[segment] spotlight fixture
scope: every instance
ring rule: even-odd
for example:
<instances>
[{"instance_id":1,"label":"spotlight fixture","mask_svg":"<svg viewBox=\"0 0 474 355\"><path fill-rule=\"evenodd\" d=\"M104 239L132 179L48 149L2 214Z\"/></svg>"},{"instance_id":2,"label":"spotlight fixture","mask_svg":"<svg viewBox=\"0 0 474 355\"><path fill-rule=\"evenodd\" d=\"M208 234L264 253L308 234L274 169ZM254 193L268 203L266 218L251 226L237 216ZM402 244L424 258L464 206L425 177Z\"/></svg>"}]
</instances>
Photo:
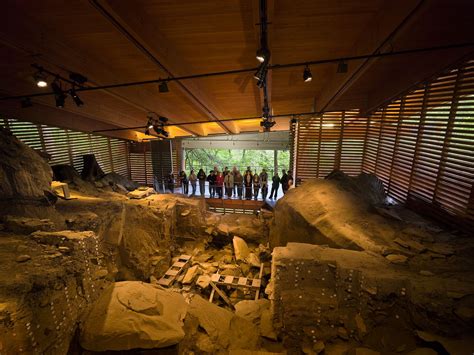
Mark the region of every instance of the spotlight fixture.
<instances>
[{"instance_id":1,"label":"spotlight fixture","mask_svg":"<svg viewBox=\"0 0 474 355\"><path fill-rule=\"evenodd\" d=\"M270 56L270 51L265 47L261 47L263 48L259 48L256 53L256 58L260 63L267 62L268 64Z\"/></svg>"},{"instance_id":2,"label":"spotlight fixture","mask_svg":"<svg viewBox=\"0 0 474 355\"><path fill-rule=\"evenodd\" d=\"M73 100L78 107L84 105L84 103L79 97L76 92L74 88L71 88L70 92L69 92Z\"/></svg>"},{"instance_id":3,"label":"spotlight fixture","mask_svg":"<svg viewBox=\"0 0 474 355\"><path fill-rule=\"evenodd\" d=\"M21 99L21 108L25 108L32 107L33 105L30 98L28 97Z\"/></svg>"},{"instance_id":4,"label":"spotlight fixture","mask_svg":"<svg viewBox=\"0 0 474 355\"><path fill-rule=\"evenodd\" d=\"M55 96L56 106L56 107L61 108L65 107L64 106L65 100L67 96L64 93L61 87L60 81L56 79L51 85L52 88Z\"/></svg>"},{"instance_id":5,"label":"spotlight fixture","mask_svg":"<svg viewBox=\"0 0 474 355\"><path fill-rule=\"evenodd\" d=\"M307 64L304 70L303 75L304 82L308 82L312 81L312 75L310 69L308 65Z\"/></svg>"},{"instance_id":6,"label":"spotlight fixture","mask_svg":"<svg viewBox=\"0 0 474 355\"><path fill-rule=\"evenodd\" d=\"M297 122L297 118L296 117L292 117L291 121L290 119L290 124L296 124Z\"/></svg>"},{"instance_id":7,"label":"spotlight fixture","mask_svg":"<svg viewBox=\"0 0 474 355\"><path fill-rule=\"evenodd\" d=\"M159 84L159 91L160 93L164 93L169 92L169 89L166 81L164 81Z\"/></svg>"},{"instance_id":8,"label":"spotlight fixture","mask_svg":"<svg viewBox=\"0 0 474 355\"><path fill-rule=\"evenodd\" d=\"M264 132L269 132L271 129L276 123L273 119L274 118L271 117L267 118L263 118L261 122L260 121L260 126L263 127Z\"/></svg>"},{"instance_id":9,"label":"spotlight fixture","mask_svg":"<svg viewBox=\"0 0 474 355\"><path fill-rule=\"evenodd\" d=\"M266 80L267 70L267 64L268 63L264 62L259 67L257 71L254 75L254 77L257 81L257 86L261 88L264 86Z\"/></svg>"},{"instance_id":10,"label":"spotlight fixture","mask_svg":"<svg viewBox=\"0 0 474 355\"><path fill-rule=\"evenodd\" d=\"M347 73L348 69L348 64L343 61L338 62L337 73Z\"/></svg>"},{"instance_id":11,"label":"spotlight fixture","mask_svg":"<svg viewBox=\"0 0 474 355\"><path fill-rule=\"evenodd\" d=\"M38 71L33 77L37 86L43 88L47 86L48 85L46 81L46 75L44 72L40 71Z\"/></svg>"},{"instance_id":12,"label":"spotlight fixture","mask_svg":"<svg viewBox=\"0 0 474 355\"><path fill-rule=\"evenodd\" d=\"M158 118L160 122L165 123L166 123L168 122L168 118L163 116L159 116L159 118Z\"/></svg>"}]
</instances>

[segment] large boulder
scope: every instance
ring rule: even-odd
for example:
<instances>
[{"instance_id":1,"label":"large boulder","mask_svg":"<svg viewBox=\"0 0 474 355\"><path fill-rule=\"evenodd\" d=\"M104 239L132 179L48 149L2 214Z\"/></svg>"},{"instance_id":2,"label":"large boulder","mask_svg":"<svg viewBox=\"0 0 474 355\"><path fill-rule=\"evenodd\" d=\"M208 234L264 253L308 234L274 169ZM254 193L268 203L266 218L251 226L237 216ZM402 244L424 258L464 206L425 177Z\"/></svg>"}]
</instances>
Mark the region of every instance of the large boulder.
<instances>
[{"instance_id":1,"label":"large boulder","mask_svg":"<svg viewBox=\"0 0 474 355\"><path fill-rule=\"evenodd\" d=\"M113 172L111 173L105 174L103 177L96 181L96 183L100 183L104 186L109 186L120 185L122 186L129 191L133 191L139 187L139 184L117 173Z\"/></svg>"},{"instance_id":2,"label":"large boulder","mask_svg":"<svg viewBox=\"0 0 474 355\"><path fill-rule=\"evenodd\" d=\"M0 129L0 154L2 158L0 160L0 190L0 200L43 200L45 196L45 192L51 191L52 171L48 163L34 150L23 143L15 137L8 131L4 129Z\"/></svg>"},{"instance_id":3,"label":"large boulder","mask_svg":"<svg viewBox=\"0 0 474 355\"><path fill-rule=\"evenodd\" d=\"M80 338L80 343L83 348L93 351L101 351L160 348L177 344L185 335L182 327L187 308L187 304L180 294L165 290L151 284L127 281L117 283L105 291L93 306L86 319L81 329Z\"/></svg>"},{"instance_id":4,"label":"large boulder","mask_svg":"<svg viewBox=\"0 0 474 355\"><path fill-rule=\"evenodd\" d=\"M392 241L399 235L401 227L399 221L389 220L376 213L371 202L375 200L379 201L382 195L377 198L373 196L368 200L364 198L354 182L339 178L335 179L315 179L304 182L300 187L291 190L281 199L277 203L274 210L275 217L270 228L270 241L273 246L286 245L287 242L302 242L314 244L328 245L332 247L356 250L369 250L380 253L387 249L399 250L400 246ZM362 179L366 181L371 181L367 177ZM368 186L369 182L363 185Z\"/></svg>"}]
</instances>

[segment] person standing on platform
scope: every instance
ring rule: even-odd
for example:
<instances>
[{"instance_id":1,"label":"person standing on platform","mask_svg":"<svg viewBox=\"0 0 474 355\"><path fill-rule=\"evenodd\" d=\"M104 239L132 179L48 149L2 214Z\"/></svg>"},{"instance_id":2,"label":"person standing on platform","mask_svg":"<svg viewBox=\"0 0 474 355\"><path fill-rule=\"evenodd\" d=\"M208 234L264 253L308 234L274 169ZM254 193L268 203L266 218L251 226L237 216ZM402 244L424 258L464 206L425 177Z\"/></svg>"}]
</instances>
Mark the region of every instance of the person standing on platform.
<instances>
[{"instance_id":1,"label":"person standing on platform","mask_svg":"<svg viewBox=\"0 0 474 355\"><path fill-rule=\"evenodd\" d=\"M251 172L251 170L247 169L244 176L245 195L245 199L250 200L252 197L252 190L253 176Z\"/></svg>"},{"instance_id":2,"label":"person standing on platform","mask_svg":"<svg viewBox=\"0 0 474 355\"><path fill-rule=\"evenodd\" d=\"M264 168L260 174L260 179L261 191L263 200L266 200L268 192L268 175L265 168Z\"/></svg>"},{"instance_id":3,"label":"person standing on platform","mask_svg":"<svg viewBox=\"0 0 474 355\"><path fill-rule=\"evenodd\" d=\"M182 188L182 193L186 195L188 194L189 189L188 185L189 183L187 175L185 171L181 171L179 174L180 184Z\"/></svg>"},{"instance_id":4,"label":"person standing on platform","mask_svg":"<svg viewBox=\"0 0 474 355\"><path fill-rule=\"evenodd\" d=\"M232 197L232 193L234 184L234 176L233 172L228 172L224 177L225 194L226 194L229 199Z\"/></svg>"},{"instance_id":5,"label":"person standing on platform","mask_svg":"<svg viewBox=\"0 0 474 355\"><path fill-rule=\"evenodd\" d=\"M235 165L232 170L232 172L234 179L233 193L233 196L237 196L237 185L235 184L235 180L237 173L237 168Z\"/></svg>"},{"instance_id":6,"label":"person standing on platform","mask_svg":"<svg viewBox=\"0 0 474 355\"><path fill-rule=\"evenodd\" d=\"M220 170L215 178L216 191L219 199L223 198L223 193L224 177L221 171L220 173Z\"/></svg>"},{"instance_id":7,"label":"person standing on platform","mask_svg":"<svg viewBox=\"0 0 474 355\"><path fill-rule=\"evenodd\" d=\"M224 168L223 174L224 178L226 177L229 172L229 170L227 166Z\"/></svg>"},{"instance_id":8,"label":"person standing on platform","mask_svg":"<svg viewBox=\"0 0 474 355\"><path fill-rule=\"evenodd\" d=\"M294 187L293 184L294 186L294 181L292 173L291 169L290 171L289 169L287 174L288 176L287 188L287 192L290 188Z\"/></svg>"},{"instance_id":9,"label":"person standing on platform","mask_svg":"<svg viewBox=\"0 0 474 355\"><path fill-rule=\"evenodd\" d=\"M172 194L173 193L174 193L175 178L174 177L173 171L170 171L169 176L168 174L167 182L168 188Z\"/></svg>"},{"instance_id":10,"label":"person standing on platform","mask_svg":"<svg viewBox=\"0 0 474 355\"><path fill-rule=\"evenodd\" d=\"M211 170L209 176L208 174L207 180L209 184L209 190L210 198L214 198L216 190L215 191L216 185L216 176L214 170Z\"/></svg>"},{"instance_id":11,"label":"person standing on platform","mask_svg":"<svg viewBox=\"0 0 474 355\"><path fill-rule=\"evenodd\" d=\"M234 190L236 187L237 191L237 195L239 199L242 199L243 193L243 177L240 171L236 170L236 172L234 176Z\"/></svg>"},{"instance_id":12,"label":"person standing on platform","mask_svg":"<svg viewBox=\"0 0 474 355\"><path fill-rule=\"evenodd\" d=\"M278 194L278 191L280 183L280 178L277 170L275 173L272 179L272 188L270 196L270 199L276 199Z\"/></svg>"},{"instance_id":13,"label":"person standing on platform","mask_svg":"<svg viewBox=\"0 0 474 355\"><path fill-rule=\"evenodd\" d=\"M256 200L258 199L258 195L260 187L260 177L256 171L255 174L253 176L253 183L254 195L254 199Z\"/></svg>"},{"instance_id":14,"label":"person standing on platform","mask_svg":"<svg viewBox=\"0 0 474 355\"><path fill-rule=\"evenodd\" d=\"M283 194L285 194L288 189L288 176L285 170L282 170L282 176L280 180L282 187Z\"/></svg>"},{"instance_id":15,"label":"person standing on platform","mask_svg":"<svg viewBox=\"0 0 474 355\"><path fill-rule=\"evenodd\" d=\"M191 196L195 196L196 191L196 187L197 177L194 171L195 170L191 170L189 177L189 181L191 185L192 191Z\"/></svg>"},{"instance_id":16,"label":"person standing on platform","mask_svg":"<svg viewBox=\"0 0 474 355\"><path fill-rule=\"evenodd\" d=\"M198 173L197 177L199 181L200 191L201 196L204 196L205 194L205 189L206 175L203 169L201 168Z\"/></svg>"}]
</instances>

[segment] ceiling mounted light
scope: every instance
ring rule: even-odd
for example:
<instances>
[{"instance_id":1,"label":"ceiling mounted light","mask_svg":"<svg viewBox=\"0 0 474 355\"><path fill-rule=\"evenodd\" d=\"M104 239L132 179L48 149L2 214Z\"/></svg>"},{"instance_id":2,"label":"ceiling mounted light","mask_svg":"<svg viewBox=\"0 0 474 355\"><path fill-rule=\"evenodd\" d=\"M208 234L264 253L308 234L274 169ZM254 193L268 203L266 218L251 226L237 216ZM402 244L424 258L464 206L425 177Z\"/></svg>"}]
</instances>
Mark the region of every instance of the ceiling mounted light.
<instances>
[{"instance_id":1,"label":"ceiling mounted light","mask_svg":"<svg viewBox=\"0 0 474 355\"><path fill-rule=\"evenodd\" d=\"M312 81L312 75L310 69L308 65L307 64L304 70L303 75L304 82L308 82Z\"/></svg>"},{"instance_id":2,"label":"ceiling mounted light","mask_svg":"<svg viewBox=\"0 0 474 355\"><path fill-rule=\"evenodd\" d=\"M169 92L169 89L166 81L164 81L159 84L159 91L160 93L164 93Z\"/></svg>"},{"instance_id":3,"label":"ceiling mounted light","mask_svg":"<svg viewBox=\"0 0 474 355\"><path fill-rule=\"evenodd\" d=\"M47 86L46 77L47 75L41 71L38 71L33 77L35 82L37 86L43 88Z\"/></svg>"},{"instance_id":4,"label":"ceiling mounted light","mask_svg":"<svg viewBox=\"0 0 474 355\"><path fill-rule=\"evenodd\" d=\"M259 48L256 53L256 58L260 63L267 62L269 61L270 53L268 49L264 47L263 48Z\"/></svg>"},{"instance_id":5,"label":"ceiling mounted light","mask_svg":"<svg viewBox=\"0 0 474 355\"><path fill-rule=\"evenodd\" d=\"M21 108L25 108L32 107L33 105L30 98L28 97L21 99Z\"/></svg>"},{"instance_id":6,"label":"ceiling mounted light","mask_svg":"<svg viewBox=\"0 0 474 355\"><path fill-rule=\"evenodd\" d=\"M65 100L67 96L64 93L61 87L60 82L56 79L51 85L52 88L55 96L56 107L61 108L65 107L64 106Z\"/></svg>"},{"instance_id":7,"label":"ceiling mounted light","mask_svg":"<svg viewBox=\"0 0 474 355\"><path fill-rule=\"evenodd\" d=\"M261 88L265 85L267 72L267 64L268 63L264 62L259 67L257 71L254 75L254 77L257 81L257 86Z\"/></svg>"},{"instance_id":8,"label":"ceiling mounted light","mask_svg":"<svg viewBox=\"0 0 474 355\"><path fill-rule=\"evenodd\" d=\"M338 62L337 73L347 73L348 69L348 64L343 61Z\"/></svg>"},{"instance_id":9,"label":"ceiling mounted light","mask_svg":"<svg viewBox=\"0 0 474 355\"><path fill-rule=\"evenodd\" d=\"M71 88L70 93L71 96L75 103L78 107L84 105L84 103L79 97L76 92L74 88Z\"/></svg>"}]
</instances>

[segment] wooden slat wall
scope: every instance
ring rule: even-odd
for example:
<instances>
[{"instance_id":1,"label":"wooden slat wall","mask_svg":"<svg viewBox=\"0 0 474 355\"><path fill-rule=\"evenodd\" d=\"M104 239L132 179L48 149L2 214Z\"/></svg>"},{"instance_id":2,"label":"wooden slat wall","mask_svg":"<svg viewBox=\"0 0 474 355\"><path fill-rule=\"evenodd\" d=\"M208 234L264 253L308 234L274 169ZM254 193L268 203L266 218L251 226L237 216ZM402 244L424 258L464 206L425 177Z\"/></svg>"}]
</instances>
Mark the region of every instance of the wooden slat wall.
<instances>
[{"instance_id":1,"label":"wooden slat wall","mask_svg":"<svg viewBox=\"0 0 474 355\"><path fill-rule=\"evenodd\" d=\"M127 177L130 177L127 156L127 141L82 132L17 120L4 118L3 125L11 130L13 134L30 147L47 153L51 155L50 165L65 164L74 166L79 173L82 171L83 165L82 155L87 154L95 154L98 162L105 173L112 172L116 172Z\"/></svg>"},{"instance_id":2,"label":"wooden slat wall","mask_svg":"<svg viewBox=\"0 0 474 355\"><path fill-rule=\"evenodd\" d=\"M474 166L474 61L469 61L458 69L450 70L432 81L421 85L397 100L381 108L369 117L369 124L367 130L367 139L363 163L363 171L374 173L383 180L389 195L398 201L429 209L431 214L443 217L457 216L455 221L474 226L473 202Z\"/></svg>"},{"instance_id":3,"label":"wooden slat wall","mask_svg":"<svg viewBox=\"0 0 474 355\"><path fill-rule=\"evenodd\" d=\"M335 169L340 169L351 175L356 175L362 171L362 152L364 148L364 144L367 124L367 119L357 117L359 111L343 111L341 112L327 112L320 116L316 117L300 118L295 132L294 147L296 163L296 179L301 182L313 178L323 178Z\"/></svg>"},{"instance_id":4,"label":"wooden slat wall","mask_svg":"<svg viewBox=\"0 0 474 355\"><path fill-rule=\"evenodd\" d=\"M314 178L323 178L334 169L339 169L351 175L356 175L362 171L375 174L382 180L389 195L397 201L421 208L438 217L450 219L466 226L474 227L474 60L464 64L459 68L449 70L429 82L419 85L397 99L385 105L366 118L360 117L357 111L327 112L317 117L308 118L300 117L292 135L297 180L303 181Z\"/></svg>"}]
</instances>

